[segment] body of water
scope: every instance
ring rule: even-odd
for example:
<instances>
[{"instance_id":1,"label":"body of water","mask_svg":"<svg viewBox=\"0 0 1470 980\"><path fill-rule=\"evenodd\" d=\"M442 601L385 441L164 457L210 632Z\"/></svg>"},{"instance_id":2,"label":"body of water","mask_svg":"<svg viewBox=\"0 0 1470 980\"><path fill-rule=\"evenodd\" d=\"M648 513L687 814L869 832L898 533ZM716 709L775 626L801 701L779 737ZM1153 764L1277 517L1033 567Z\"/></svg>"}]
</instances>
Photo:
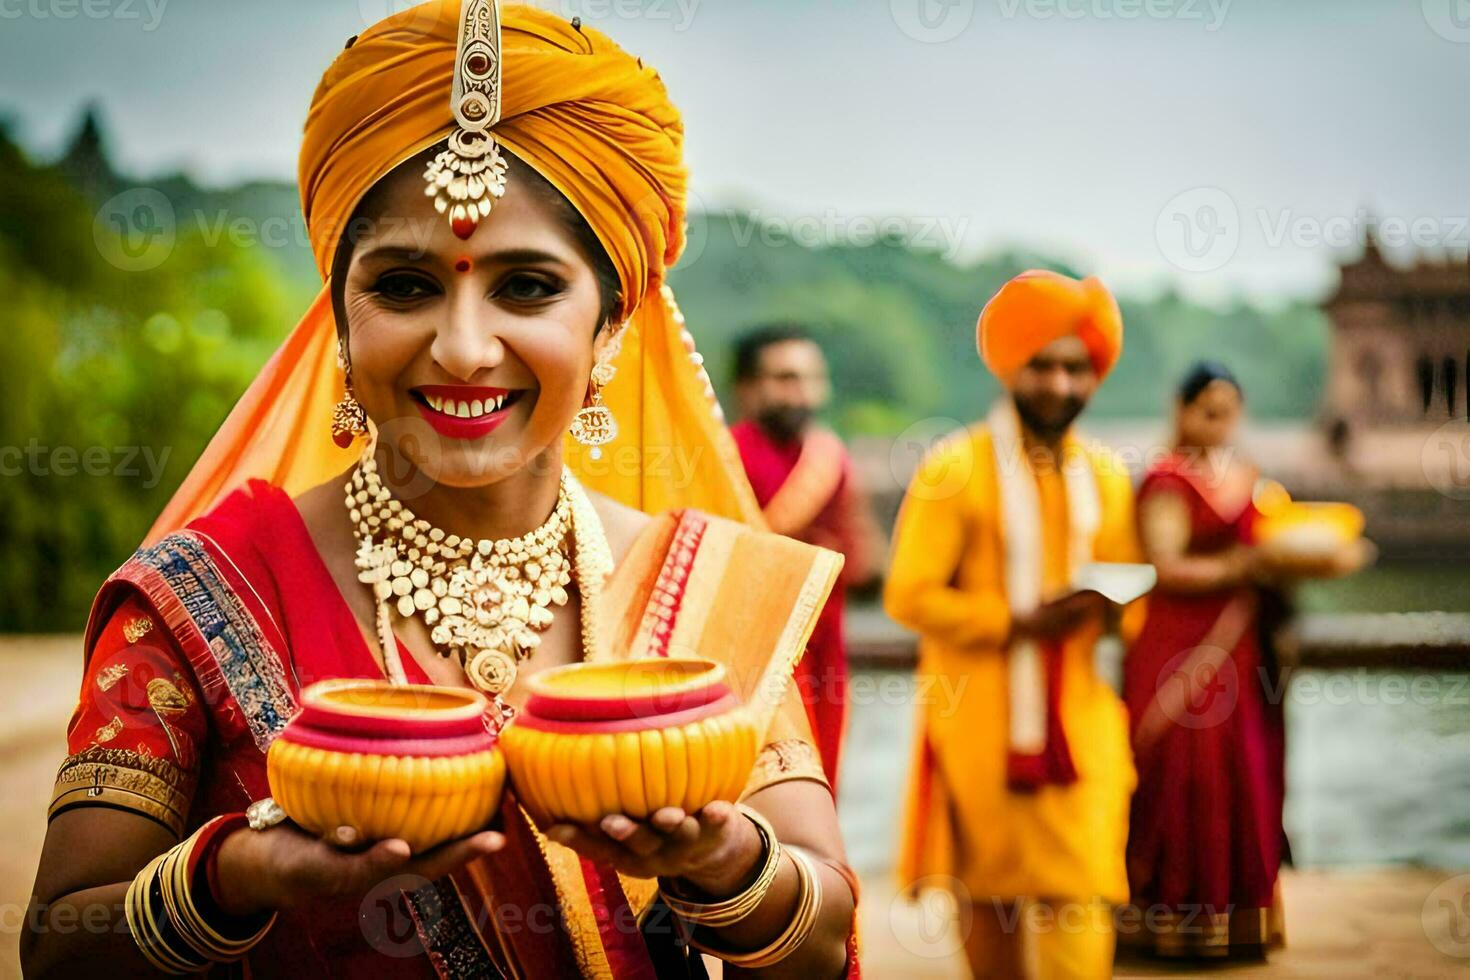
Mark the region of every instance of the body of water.
<instances>
[{"instance_id":1,"label":"body of water","mask_svg":"<svg viewBox=\"0 0 1470 980\"><path fill-rule=\"evenodd\" d=\"M1315 868L1405 864L1453 869L1470 867L1470 673L1408 674L1362 671L1299 671L1287 687L1288 787L1285 822L1296 865ZM881 873L893 864L914 730L913 678L901 672L862 672L862 685L882 695L853 705L840 785L839 811L851 859L862 874Z\"/></svg>"},{"instance_id":2,"label":"body of water","mask_svg":"<svg viewBox=\"0 0 1470 980\"><path fill-rule=\"evenodd\" d=\"M1296 865L1315 868L1402 864L1454 869L1470 867L1470 674L1302 670L1294 674L1286 690L1288 735L1288 792L1285 821ZM861 872L875 875L892 866L914 733L913 680L908 672L860 672L862 691L872 696L854 699L841 779L839 811L851 857ZM1301 588L1297 600L1304 611L1398 612L1427 610L1470 611L1470 565L1385 565L1341 581L1309 583Z\"/></svg>"}]
</instances>

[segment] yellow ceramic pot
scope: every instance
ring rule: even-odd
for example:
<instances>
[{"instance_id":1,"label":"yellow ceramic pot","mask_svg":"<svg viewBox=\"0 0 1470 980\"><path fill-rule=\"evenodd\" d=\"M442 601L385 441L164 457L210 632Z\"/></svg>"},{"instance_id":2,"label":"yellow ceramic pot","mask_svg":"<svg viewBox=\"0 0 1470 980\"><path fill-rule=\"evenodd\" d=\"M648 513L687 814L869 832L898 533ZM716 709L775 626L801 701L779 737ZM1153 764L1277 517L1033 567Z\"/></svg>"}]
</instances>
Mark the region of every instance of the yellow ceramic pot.
<instances>
[{"instance_id":1,"label":"yellow ceramic pot","mask_svg":"<svg viewBox=\"0 0 1470 980\"><path fill-rule=\"evenodd\" d=\"M505 762L486 723L487 700L474 690L423 685L392 685L382 681L345 679L320 682L303 691L301 710L270 746L266 762L272 795L294 822L313 833L323 834L340 826L353 826L367 839L403 838L416 852L484 828L498 808L505 780Z\"/></svg>"},{"instance_id":2,"label":"yellow ceramic pot","mask_svg":"<svg viewBox=\"0 0 1470 980\"><path fill-rule=\"evenodd\" d=\"M520 800L541 823L569 820L589 824L616 812L641 820L663 806L678 806L691 813L716 800L736 800L749 775L757 753L759 733L750 714L726 685L724 666L703 659L645 658L614 663L571 665L542 672L525 681L530 692L527 705L501 735L513 785Z\"/></svg>"}]
</instances>

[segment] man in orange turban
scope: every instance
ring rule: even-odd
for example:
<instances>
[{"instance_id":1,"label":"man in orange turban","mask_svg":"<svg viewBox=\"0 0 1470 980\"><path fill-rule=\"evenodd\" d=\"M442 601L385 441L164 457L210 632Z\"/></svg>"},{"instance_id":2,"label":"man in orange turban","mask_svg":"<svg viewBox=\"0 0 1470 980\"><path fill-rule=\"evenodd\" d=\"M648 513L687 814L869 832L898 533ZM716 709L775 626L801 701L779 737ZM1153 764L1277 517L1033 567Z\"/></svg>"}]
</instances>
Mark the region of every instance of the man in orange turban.
<instances>
[{"instance_id":1,"label":"man in orange turban","mask_svg":"<svg viewBox=\"0 0 1470 980\"><path fill-rule=\"evenodd\" d=\"M922 705L899 869L903 888L928 887L940 881L971 907L965 948L976 977L1110 977L1113 946L1112 907L1128 897L1124 861L1128 800L1134 782L1123 706L1094 670L1093 651L1111 608L1098 592L1078 590L1079 573L1092 561L1136 562L1131 482L1114 456L1075 437L1071 426L1122 351L1122 321L1114 298L1096 278L1079 281L1048 271L1029 271L1009 281L982 310L976 338L982 359L1008 389L984 421L943 441L922 461L901 509L884 600L890 616L921 634L919 672L939 678L929 689L953 693Z\"/></svg>"}]
</instances>

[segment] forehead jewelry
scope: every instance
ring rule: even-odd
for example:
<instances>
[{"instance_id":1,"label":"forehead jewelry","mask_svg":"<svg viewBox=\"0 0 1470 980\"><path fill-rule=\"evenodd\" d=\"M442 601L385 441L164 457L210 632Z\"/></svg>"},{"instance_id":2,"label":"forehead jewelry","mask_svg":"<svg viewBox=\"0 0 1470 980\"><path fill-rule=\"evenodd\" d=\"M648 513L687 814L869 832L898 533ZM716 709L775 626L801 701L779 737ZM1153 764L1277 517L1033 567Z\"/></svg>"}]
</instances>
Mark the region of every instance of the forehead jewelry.
<instances>
[{"instance_id":1,"label":"forehead jewelry","mask_svg":"<svg viewBox=\"0 0 1470 980\"><path fill-rule=\"evenodd\" d=\"M448 138L446 149L437 154L425 170L426 195L433 197L436 211L447 215L455 236L468 240L481 218L491 213L492 201L505 193L507 163L490 131L501 117L501 39L498 0L466 0L461 6L451 103L457 129Z\"/></svg>"},{"instance_id":2,"label":"forehead jewelry","mask_svg":"<svg viewBox=\"0 0 1470 980\"><path fill-rule=\"evenodd\" d=\"M460 257L455 262L454 267L457 272L466 273L470 271L472 267L472 261L465 257Z\"/></svg>"}]
</instances>

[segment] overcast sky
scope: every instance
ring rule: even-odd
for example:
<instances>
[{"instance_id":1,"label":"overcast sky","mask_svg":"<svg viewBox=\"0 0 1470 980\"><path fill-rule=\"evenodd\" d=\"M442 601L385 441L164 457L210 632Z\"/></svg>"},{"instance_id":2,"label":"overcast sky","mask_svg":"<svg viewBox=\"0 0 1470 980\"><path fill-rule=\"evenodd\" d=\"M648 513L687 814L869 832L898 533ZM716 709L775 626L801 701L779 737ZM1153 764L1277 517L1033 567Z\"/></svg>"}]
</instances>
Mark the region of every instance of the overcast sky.
<instances>
[{"instance_id":1,"label":"overcast sky","mask_svg":"<svg viewBox=\"0 0 1470 980\"><path fill-rule=\"evenodd\" d=\"M1367 213L1378 217L1390 242L1463 256L1470 236L1470 0L546 0L539 5L592 22L659 67L686 116L694 191L705 205L750 205L804 242L868 234L877 220L901 215L910 238L966 258L1011 245L1055 254L1127 291L1143 294L1170 284L1195 297L1317 298L1333 281L1334 259L1353 252ZM102 102L120 165L139 176L183 169L210 183L254 177L293 178L301 125L314 84L347 37L404 3L387 0L0 0L0 103L38 154L63 146L85 101Z\"/></svg>"}]
</instances>

